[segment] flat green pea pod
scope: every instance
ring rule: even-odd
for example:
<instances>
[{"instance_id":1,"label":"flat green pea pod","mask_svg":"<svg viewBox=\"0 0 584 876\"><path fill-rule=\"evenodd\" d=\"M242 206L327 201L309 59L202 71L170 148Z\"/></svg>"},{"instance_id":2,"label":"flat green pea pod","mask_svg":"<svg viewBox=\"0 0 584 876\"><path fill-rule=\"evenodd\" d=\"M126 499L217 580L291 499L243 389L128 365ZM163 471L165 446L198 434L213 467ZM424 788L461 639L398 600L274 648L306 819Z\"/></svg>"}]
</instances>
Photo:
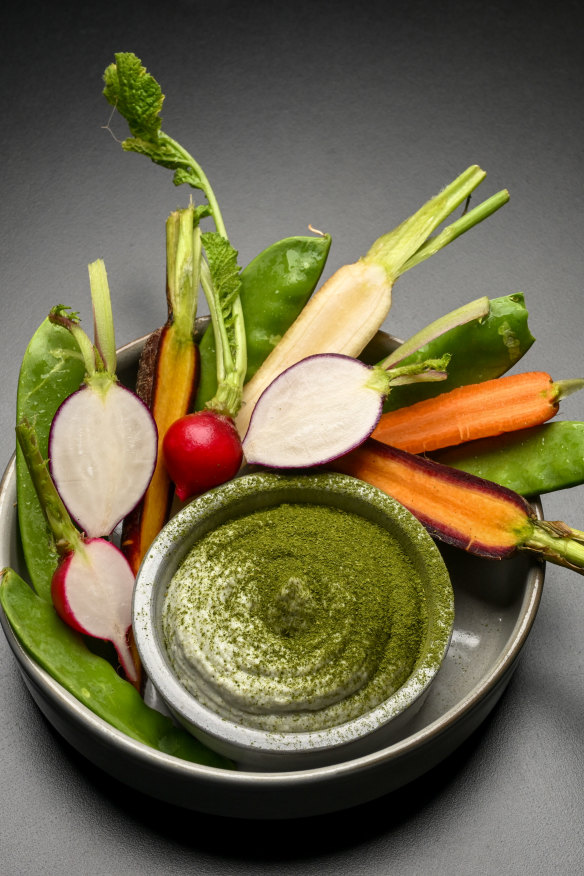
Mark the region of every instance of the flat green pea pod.
<instances>
[{"instance_id":1,"label":"flat green pea pod","mask_svg":"<svg viewBox=\"0 0 584 876\"><path fill-rule=\"evenodd\" d=\"M584 483L584 422L559 421L491 438L478 440L434 453L431 457L440 462L465 471L509 488L526 497L530 497L575 486Z\"/></svg>"},{"instance_id":2,"label":"flat green pea pod","mask_svg":"<svg viewBox=\"0 0 584 876\"><path fill-rule=\"evenodd\" d=\"M20 370L17 393L17 422L26 419L35 425L43 458L48 457L48 439L51 423L60 404L81 385L85 374L85 367L76 341L67 329L51 323L47 317L42 323L33 336L25 352ZM58 564L57 552L20 447L17 446L16 457L17 497L19 526L25 561L31 581L37 593L45 598L50 599L51 578Z\"/></svg>"},{"instance_id":3,"label":"flat green pea pod","mask_svg":"<svg viewBox=\"0 0 584 876\"><path fill-rule=\"evenodd\" d=\"M325 265L331 243L330 234L314 237L302 236L286 238L276 242L260 253L242 270L240 298L244 317L247 346L247 368L245 383L250 379L301 311L317 285ZM201 374L195 408L199 410L215 395L217 384L215 343L213 329L209 326L200 343Z\"/></svg>"},{"instance_id":4,"label":"flat green pea pod","mask_svg":"<svg viewBox=\"0 0 584 876\"><path fill-rule=\"evenodd\" d=\"M89 709L126 735L160 751L188 761L225 768L233 768L231 762L209 750L183 729L175 726L171 719L146 705L133 685L121 678L106 660L89 651L80 636L62 622L49 602L37 596L23 579L10 569L4 569L0 586L0 603L17 638L25 651L59 683Z\"/></svg>"},{"instance_id":5,"label":"flat green pea pod","mask_svg":"<svg viewBox=\"0 0 584 876\"><path fill-rule=\"evenodd\" d=\"M411 355L399 360L400 366L419 362L429 359L438 359L447 353L452 355L447 369L448 377L443 381L414 383L393 387L384 404L384 411L395 410L466 384L477 383L499 377L510 369L527 351L535 341L528 328L528 315L522 292L490 300L487 315L455 326L417 349ZM397 351L389 358L396 358Z\"/></svg>"}]
</instances>

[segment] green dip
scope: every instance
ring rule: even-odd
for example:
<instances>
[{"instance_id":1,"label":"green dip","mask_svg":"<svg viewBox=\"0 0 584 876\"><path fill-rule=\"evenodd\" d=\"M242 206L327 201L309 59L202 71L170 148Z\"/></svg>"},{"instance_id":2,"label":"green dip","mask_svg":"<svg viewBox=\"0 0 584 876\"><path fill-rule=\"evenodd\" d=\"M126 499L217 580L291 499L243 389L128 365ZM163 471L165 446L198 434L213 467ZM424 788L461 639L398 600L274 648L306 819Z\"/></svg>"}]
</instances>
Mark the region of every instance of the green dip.
<instances>
[{"instance_id":1,"label":"green dip","mask_svg":"<svg viewBox=\"0 0 584 876\"><path fill-rule=\"evenodd\" d=\"M324 505L298 503L267 508L223 524L196 543L170 582L163 609L163 629L169 660L182 683L199 701L225 718L249 727L272 731L314 731L331 727L364 714L392 695L412 673L427 633L427 609L422 582L396 537L381 526L357 514Z\"/></svg>"}]
</instances>

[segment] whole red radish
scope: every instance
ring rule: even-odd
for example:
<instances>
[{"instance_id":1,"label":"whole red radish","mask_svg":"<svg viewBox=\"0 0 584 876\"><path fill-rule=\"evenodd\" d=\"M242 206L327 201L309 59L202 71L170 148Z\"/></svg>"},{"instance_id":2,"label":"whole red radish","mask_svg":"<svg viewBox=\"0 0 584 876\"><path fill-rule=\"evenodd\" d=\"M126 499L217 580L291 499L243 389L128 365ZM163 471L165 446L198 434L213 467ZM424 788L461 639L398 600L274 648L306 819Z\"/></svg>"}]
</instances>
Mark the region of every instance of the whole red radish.
<instances>
[{"instance_id":1,"label":"whole red radish","mask_svg":"<svg viewBox=\"0 0 584 876\"><path fill-rule=\"evenodd\" d=\"M187 415L176 420L166 432L163 442L163 454L168 473L175 484L177 497L182 501L228 481L236 475L240 467L243 457L242 445L237 431L231 418L217 412L205 410Z\"/></svg>"}]
</instances>

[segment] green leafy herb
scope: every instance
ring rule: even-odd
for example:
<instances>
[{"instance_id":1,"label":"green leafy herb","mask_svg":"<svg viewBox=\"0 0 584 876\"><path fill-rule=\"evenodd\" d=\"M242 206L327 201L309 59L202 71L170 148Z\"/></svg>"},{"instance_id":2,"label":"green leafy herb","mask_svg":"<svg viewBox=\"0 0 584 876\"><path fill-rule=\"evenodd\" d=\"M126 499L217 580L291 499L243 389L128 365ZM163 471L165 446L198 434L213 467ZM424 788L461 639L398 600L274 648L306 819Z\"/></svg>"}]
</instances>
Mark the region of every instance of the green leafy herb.
<instances>
[{"instance_id":1,"label":"green leafy herb","mask_svg":"<svg viewBox=\"0 0 584 876\"><path fill-rule=\"evenodd\" d=\"M104 95L108 101L127 120L132 136L122 142L122 149L145 155L155 163L175 171L174 176L175 185L187 184L202 191L209 203L197 208L197 219L211 214L217 229L223 236L227 236L220 209L210 183L198 162L178 143L162 131L160 115L164 100L161 87L133 53L116 53L115 62L107 67L104 74Z\"/></svg>"}]
</instances>

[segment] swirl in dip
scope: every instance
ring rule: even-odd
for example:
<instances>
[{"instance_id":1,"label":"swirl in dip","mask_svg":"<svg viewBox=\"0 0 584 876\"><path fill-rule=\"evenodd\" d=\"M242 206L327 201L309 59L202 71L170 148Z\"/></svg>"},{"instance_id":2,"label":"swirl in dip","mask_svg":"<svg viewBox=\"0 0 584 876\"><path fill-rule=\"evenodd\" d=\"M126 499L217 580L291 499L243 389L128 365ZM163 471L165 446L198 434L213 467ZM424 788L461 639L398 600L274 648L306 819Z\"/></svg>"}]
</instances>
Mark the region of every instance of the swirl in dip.
<instances>
[{"instance_id":1,"label":"swirl in dip","mask_svg":"<svg viewBox=\"0 0 584 876\"><path fill-rule=\"evenodd\" d=\"M224 718L246 726L275 732L323 730L364 714L392 695L412 673L426 635L427 613L423 588L416 572L396 538L384 528L360 515L323 505L297 503L271 507L227 522L197 541L173 577L165 597L163 623L165 645L172 667L185 688L207 707Z\"/></svg>"}]
</instances>

